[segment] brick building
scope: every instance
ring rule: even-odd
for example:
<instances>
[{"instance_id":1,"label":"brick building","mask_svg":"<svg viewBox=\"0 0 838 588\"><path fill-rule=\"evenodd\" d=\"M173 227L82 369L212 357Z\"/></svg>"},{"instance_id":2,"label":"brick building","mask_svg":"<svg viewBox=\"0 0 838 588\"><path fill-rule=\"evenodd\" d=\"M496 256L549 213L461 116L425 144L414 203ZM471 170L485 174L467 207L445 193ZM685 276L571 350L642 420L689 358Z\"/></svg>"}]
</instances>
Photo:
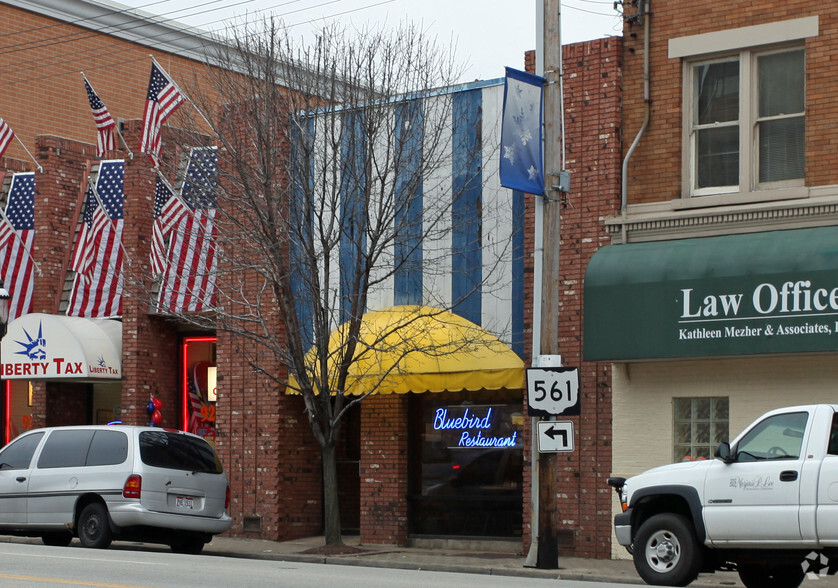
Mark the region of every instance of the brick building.
<instances>
[{"instance_id":1,"label":"brick building","mask_svg":"<svg viewBox=\"0 0 838 588\"><path fill-rule=\"evenodd\" d=\"M38 263L29 318L23 317L2 344L6 359L21 350L13 343L35 338L32 329L63 317L73 274L68 269L85 201L85 187L102 166L95 154L95 131L80 76L82 69L119 124L133 158L122 145L108 157L123 162L124 206L123 246L126 259L145 259L149 251L156 177L146 156L137 154L151 55L175 78L200 84L206 38L187 29L90 0L75 0L52 4L15 0L0 7L6 38L15 42L0 48L0 61L9 91L0 96L0 114L34 155L41 170L35 171L33 259ZM6 440L27 427L120 420L137 424L149 421L146 405L152 396L161 400L162 426L190 427L190 387L209 387L210 373L217 373L217 399L202 404L213 415L202 414L203 432L213 437L230 478L234 535L279 539L318 534L322 527L320 456L298 397L283 394L241 360L242 341L220 332L198 331L164 319L126 295L118 323L119 377L39 378L23 373L6 373ZM347 422L341 460L341 509L345 530L360 532L362 542L403 543L422 535L505 537L524 549L529 544L531 439L524 423L525 392L519 389L489 393L395 394L370 396ZM577 452L561 457L562 468L555 473L564 500L560 507L562 554L595 557L607 556L610 496L602 481L611 453L610 365L581 361L582 277L588 259L607 237L601 219L619 208L621 40L608 38L565 48L569 169L575 176L563 215L561 317L558 327L566 365L581 365L583 414L576 418ZM426 459L433 449L422 440L430 416L438 410L474 405L491 407L520 429L522 440L501 466L511 473L512 501L503 516L472 515L446 521L422 490L433 465L453 465ZM521 236L507 300L487 306L496 314L514 315L510 345L523 360L530 356L532 199L521 194L508 195ZM488 155L498 128L503 85L497 80L451 89L468 107L464 124L482 131ZM167 169L176 170L184 156L174 139L178 128L192 124L181 110L167 123L163 152ZM7 186L16 172L35 170L22 145L13 143L2 162ZM488 156L482 164L487 179L481 200L508 196L495 183L497 163ZM136 263L125 266L126 276L144 280ZM477 467L479 455L454 465Z\"/></svg>"},{"instance_id":2,"label":"brick building","mask_svg":"<svg viewBox=\"0 0 838 588\"><path fill-rule=\"evenodd\" d=\"M636 148L626 167L623 209L603 220L613 243L601 249L588 265L585 286L585 359L613 363L613 475L631 475L665 462L711 458L717 443L726 441L766 410L780 406L834 401L837 341L834 317L836 213L838 174L833 163L837 135L833 64L838 13L832 6L807 2L755 4L736 0L715 7L710 16L702 7L653 1L626 7L622 136L624 153L637 138ZM616 556L627 556L614 541Z\"/></svg>"}]
</instances>

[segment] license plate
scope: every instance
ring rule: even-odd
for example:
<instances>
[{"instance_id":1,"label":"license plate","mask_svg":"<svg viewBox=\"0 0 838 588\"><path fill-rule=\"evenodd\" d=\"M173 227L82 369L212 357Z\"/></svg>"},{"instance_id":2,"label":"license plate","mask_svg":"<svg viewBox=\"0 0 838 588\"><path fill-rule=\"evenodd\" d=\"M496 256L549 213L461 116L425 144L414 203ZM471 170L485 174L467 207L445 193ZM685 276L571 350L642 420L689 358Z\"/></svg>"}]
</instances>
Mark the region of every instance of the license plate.
<instances>
[{"instance_id":1,"label":"license plate","mask_svg":"<svg viewBox=\"0 0 838 588\"><path fill-rule=\"evenodd\" d=\"M194 509L194 501L193 497L176 496L176 507L181 508L192 510Z\"/></svg>"}]
</instances>

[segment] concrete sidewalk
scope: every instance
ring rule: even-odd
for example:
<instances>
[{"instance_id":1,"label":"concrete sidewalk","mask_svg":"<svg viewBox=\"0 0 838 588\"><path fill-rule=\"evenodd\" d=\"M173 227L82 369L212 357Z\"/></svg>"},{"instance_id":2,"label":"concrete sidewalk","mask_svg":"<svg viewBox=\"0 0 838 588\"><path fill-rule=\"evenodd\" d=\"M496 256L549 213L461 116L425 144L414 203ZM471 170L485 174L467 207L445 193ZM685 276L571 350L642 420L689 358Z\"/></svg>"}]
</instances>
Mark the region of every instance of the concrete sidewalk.
<instances>
[{"instance_id":1,"label":"concrete sidewalk","mask_svg":"<svg viewBox=\"0 0 838 588\"><path fill-rule=\"evenodd\" d=\"M344 542L352 553L318 554L324 543L323 536L317 536L298 540L279 542L261 540L218 537L204 547L204 553L210 555L298 562L405 569L411 569L541 578L643 584L630 560L600 560L559 556L559 570L544 570L525 567L525 556L480 550L427 549L389 545L361 545L356 537L345 537ZM735 572L718 572L714 574L703 574L691 586L701 588L743 586Z\"/></svg>"}]
</instances>

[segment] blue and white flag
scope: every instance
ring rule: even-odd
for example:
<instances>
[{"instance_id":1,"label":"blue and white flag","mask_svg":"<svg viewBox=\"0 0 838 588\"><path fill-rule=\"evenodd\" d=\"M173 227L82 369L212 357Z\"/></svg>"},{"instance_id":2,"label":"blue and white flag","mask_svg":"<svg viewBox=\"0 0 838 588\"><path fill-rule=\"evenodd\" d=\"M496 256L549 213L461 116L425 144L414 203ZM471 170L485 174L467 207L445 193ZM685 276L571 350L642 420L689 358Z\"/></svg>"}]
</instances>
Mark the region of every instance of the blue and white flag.
<instances>
[{"instance_id":1,"label":"blue and white flag","mask_svg":"<svg viewBox=\"0 0 838 588\"><path fill-rule=\"evenodd\" d=\"M502 118L500 176L501 184L505 187L537 195L544 195L544 179L541 130L544 78L507 67Z\"/></svg>"}]
</instances>

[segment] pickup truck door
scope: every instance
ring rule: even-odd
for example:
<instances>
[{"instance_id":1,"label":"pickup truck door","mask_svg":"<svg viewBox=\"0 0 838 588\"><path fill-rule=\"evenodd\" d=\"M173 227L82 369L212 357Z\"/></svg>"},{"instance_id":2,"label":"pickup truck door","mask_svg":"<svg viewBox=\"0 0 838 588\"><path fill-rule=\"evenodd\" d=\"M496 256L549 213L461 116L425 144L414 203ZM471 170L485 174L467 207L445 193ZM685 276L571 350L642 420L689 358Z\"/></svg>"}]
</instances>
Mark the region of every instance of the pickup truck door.
<instances>
[{"instance_id":1,"label":"pickup truck door","mask_svg":"<svg viewBox=\"0 0 838 588\"><path fill-rule=\"evenodd\" d=\"M802 541L799 518L800 504L800 481L803 463L802 449L809 412L775 414L760 421L743 436L732 450L735 461L727 464L716 459L708 470L703 498L703 508L708 539L714 544L789 542Z\"/></svg>"},{"instance_id":2,"label":"pickup truck door","mask_svg":"<svg viewBox=\"0 0 838 588\"><path fill-rule=\"evenodd\" d=\"M816 526L820 541L823 545L832 546L838 545L838 412L832 416L831 428L826 455L823 460L818 478L817 497Z\"/></svg>"}]
</instances>

